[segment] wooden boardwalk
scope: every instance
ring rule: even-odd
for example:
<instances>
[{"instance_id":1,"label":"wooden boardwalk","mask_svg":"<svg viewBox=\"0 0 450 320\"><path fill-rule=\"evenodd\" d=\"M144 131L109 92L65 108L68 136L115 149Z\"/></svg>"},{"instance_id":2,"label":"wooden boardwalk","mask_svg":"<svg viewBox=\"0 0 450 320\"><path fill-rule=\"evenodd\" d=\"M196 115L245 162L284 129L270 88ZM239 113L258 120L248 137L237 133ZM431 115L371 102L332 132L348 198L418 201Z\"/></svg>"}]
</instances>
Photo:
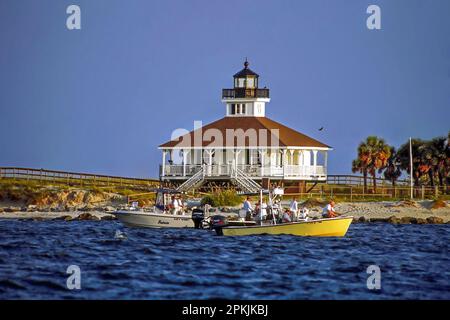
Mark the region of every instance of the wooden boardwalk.
<instances>
[{"instance_id":1,"label":"wooden boardwalk","mask_svg":"<svg viewBox=\"0 0 450 320\"><path fill-rule=\"evenodd\" d=\"M53 170L27 168L13 167L0 167L0 179L8 179L54 183L60 183L70 185L89 185L101 187L116 186L131 187L152 188L159 187L160 182L156 179L135 178L84 173L72 172Z\"/></svg>"}]
</instances>

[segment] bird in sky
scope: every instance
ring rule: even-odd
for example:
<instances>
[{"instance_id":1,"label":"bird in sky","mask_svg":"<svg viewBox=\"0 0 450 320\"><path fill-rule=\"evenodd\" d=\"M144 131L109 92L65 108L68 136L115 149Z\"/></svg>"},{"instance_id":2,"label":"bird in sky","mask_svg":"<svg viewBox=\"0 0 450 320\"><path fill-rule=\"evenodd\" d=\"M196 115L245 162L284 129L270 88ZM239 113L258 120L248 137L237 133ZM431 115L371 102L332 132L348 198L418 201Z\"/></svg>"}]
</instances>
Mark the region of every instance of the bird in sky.
<instances>
[{"instance_id":1,"label":"bird in sky","mask_svg":"<svg viewBox=\"0 0 450 320\"><path fill-rule=\"evenodd\" d=\"M318 129L318 131L322 131L324 129L323 125L322 127Z\"/></svg>"}]
</instances>

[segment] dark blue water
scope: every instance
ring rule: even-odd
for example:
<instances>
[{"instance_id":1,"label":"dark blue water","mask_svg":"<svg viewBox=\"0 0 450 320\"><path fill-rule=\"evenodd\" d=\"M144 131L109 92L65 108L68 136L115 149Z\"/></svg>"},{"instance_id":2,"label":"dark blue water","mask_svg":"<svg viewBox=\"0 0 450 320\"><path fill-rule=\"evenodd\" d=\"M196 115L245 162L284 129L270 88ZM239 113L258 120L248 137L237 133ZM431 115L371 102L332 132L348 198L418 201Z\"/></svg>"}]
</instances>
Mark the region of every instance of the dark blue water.
<instances>
[{"instance_id":1,"label":"dark blue water","mask_svg":"<svg viewBox=\"0 0 450 320\"><path fill-rule=\"evenodd\" d=\"M450 263L448 247L450 230L449 225L419 225L353 224L345 238L306 238L287 236L218 237L208 231L183 229L139 229L125 228L118 222L70 222L56 221L40 222L9 220L0 220L0 299L68 299L72 298L103 299L200 299L217 298L240 299L450 299ZM69 265L78 265L81 270L81 290L68 290L66 286L66 270ZM366 270L369 265L379 265L381 272L381 290L369 290L366 284L367 276ZM115 235L118 229L126 235L126 239L120 239Z\"/></svg>"}]
</instances>

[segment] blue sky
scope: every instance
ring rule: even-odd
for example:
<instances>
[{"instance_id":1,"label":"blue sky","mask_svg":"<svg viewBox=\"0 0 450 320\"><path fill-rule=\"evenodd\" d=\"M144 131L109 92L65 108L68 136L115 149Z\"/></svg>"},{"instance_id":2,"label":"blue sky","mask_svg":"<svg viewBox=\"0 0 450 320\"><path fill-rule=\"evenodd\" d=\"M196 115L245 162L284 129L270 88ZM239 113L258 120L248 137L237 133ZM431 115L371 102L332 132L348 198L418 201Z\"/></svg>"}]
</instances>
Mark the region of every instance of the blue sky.
<instances>
[{"instance_id":1,"label":"blue sky","mask_svg":"<svg viewBox=\"0 0 450 320\"><path fill-rule=\"evenodd\" d=\"M260 86L270 87L272 101L267 106L267 116L334 147L329 158L329 173L349 174L358 143L369 135L378 135L397 147L410 136L426 138L447 134L450 127L450 0L421 1L405 0L388 1L366 0L221 1L215 0L167 1L31 1L1 0L0 9L0 166L22 166L143 177L156 177L161 154L157 146L169 139L173 128L192 129L194 119L207 123L222 117L226 110L220 101L221 89L232 87L232 75L241 69L244 57L249 57L251 68L260 74ZM382 14L382 30L371 31L366 28L366 8L371 4L380 5ZM81 7L82 29L70 31L66 28L66 7L74 3Z\"/></svg>"}]
</instances>

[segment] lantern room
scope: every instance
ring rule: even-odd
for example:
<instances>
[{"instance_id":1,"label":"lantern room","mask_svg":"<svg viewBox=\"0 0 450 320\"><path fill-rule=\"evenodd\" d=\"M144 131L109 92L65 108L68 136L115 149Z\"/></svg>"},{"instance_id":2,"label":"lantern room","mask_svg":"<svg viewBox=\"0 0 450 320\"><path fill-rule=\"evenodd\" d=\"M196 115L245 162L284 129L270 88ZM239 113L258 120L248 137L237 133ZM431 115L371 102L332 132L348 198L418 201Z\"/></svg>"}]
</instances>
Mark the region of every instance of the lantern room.
<instances>
[{"instance_id":1,"label":"lantern room","mask_svg":"<svg viewBox=\"0 0 450 320\"><path fill-rule=\"evenodd\" d=\"M249 64L249 63L246 58L244 65L244 68L233 76L234 78L234 89L238 88L253 89L258 88L258 81L259 75L255 73L255 72L248 68Z\"/></svg>"},{"instance_id":2,"label":"lantern room","mask_svg":"<svg viewBox=\"0 0 450 320\"><path fill-rule=\"evenodd\" d=\"M238 72L233 76L234 80L234 89L223 89L222 94L222 100L225 102L224 100L237 99L259 99L257 98L268 99L269 97L269 90L265 86L263 89L259 89L259 75L253 71L249 67L249 63L246 58L244 64L244 68ZM268 102L268 100L264 102Z\"/></svg>"}]
</instances>

